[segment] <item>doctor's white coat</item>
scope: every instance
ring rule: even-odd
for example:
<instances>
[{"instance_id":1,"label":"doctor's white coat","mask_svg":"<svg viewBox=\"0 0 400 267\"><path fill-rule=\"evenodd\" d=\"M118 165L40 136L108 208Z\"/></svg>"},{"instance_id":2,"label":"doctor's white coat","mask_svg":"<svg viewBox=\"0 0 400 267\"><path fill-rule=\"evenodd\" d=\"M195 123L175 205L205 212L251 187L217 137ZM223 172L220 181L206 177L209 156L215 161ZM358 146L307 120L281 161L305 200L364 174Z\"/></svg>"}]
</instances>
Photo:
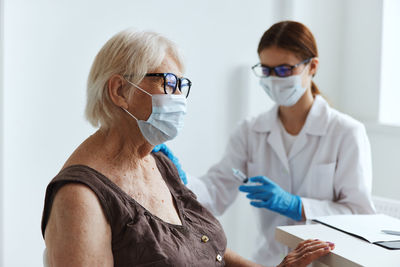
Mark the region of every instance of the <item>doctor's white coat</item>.
<instances>
[{"instance_id":1,"label":"doctor's white coat","mask_svg":"<svg viewBox=\"0 0 400 267\"><path fill-rule=\"evenodd\" d=\"M241 184L232 176L232 167L241 170L249 177L264 175L279 185L285 190L301 197L306 218L311 219L318 216L334 214L367 213L374 213L374 207L371 200L371 193L372 175L370 145L363 125L350 117L331 108L321 96L316 96L303 128L299 134L288 156L283 144L277 106L253 119L244 121L232 135L222 160L211 168L205 176L189 180L188 187L197 194L199 201L216 215L222 214L235 199L239 192L237 187ZM295 224L293 220L274 212L262 208L257 210L260 228L260 240L255 241L259 248L252 259L258 263L269 266L278 264L287 253L287 249L274 240L274 233L276 226Z\"/></svg>"}]
</instances>

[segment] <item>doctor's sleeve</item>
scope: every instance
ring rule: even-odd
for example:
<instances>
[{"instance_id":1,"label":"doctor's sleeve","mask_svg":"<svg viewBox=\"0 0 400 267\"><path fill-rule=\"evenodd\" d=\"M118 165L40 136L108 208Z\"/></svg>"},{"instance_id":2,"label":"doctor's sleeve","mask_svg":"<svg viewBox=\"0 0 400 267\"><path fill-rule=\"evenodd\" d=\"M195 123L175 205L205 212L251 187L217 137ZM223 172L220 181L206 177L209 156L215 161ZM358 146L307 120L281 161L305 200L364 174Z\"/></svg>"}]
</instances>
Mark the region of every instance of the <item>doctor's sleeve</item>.
<instances>
[{"instance_id":1,"label":"doctor's sleeve","mask_svg":"<svg viewBox=\"0 0 400 267\"><path fill-rule=\"evenodd\" d=\"M234 201L238 194L238 187L241 183L233 177L232 167L238 169L247 174L247 164L248 153L247 149L248 131L249 126L247 121L243 121L236 129L230 137L224 154L221 160L216 164L212 166L204 176L197 178L189 177L187 187L193 191L197 196L198 201L208 209L215 215L221 215Z\"/></svg>"},{"instance_id":2,"label":"doctor's sleeve","mask_svg":"<svg viewBox=\"0 0 400 267\"><path fill-rule=\"evenodd\" d=\"M343 136L337 152L337 161L333 184L334 196L334 200L321 200L306 198L302 198L303 207L306 219L312 219L319 216L324 216L338 214L368 214L375 213L375 209L371 199L372 176L372 168L370 144L364 126L358 123L348 129Z\"/></svg>"}]
</instances>

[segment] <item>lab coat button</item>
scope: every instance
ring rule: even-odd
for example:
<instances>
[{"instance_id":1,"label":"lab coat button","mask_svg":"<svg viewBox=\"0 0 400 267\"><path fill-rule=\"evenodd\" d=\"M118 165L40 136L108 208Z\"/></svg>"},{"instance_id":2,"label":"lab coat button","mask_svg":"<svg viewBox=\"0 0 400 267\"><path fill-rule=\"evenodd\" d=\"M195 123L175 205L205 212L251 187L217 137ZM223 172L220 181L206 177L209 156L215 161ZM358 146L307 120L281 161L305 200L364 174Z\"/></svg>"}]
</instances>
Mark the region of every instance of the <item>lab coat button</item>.
<instances>
[{"instance_id":1,"label":"lab coat button","mask_svg":"<svg viewBox=\"0 0 400 267\"><path fill-rule=\"evenodd\" d=\"M219 254L217 254L216 259L219 263L220 262L222 261L222 256Z\"/></svg>"},{"instance_id":2,"label":"lab coat button","mask_svg":"<svg viewBox=\"0 0 400 267\"><path fill-rule=\"evenodd\" d=\"M205 235L204 234L201 238L201 239L203 243L207 243L209 240L209 238Z\"/></svg>"}]
</instances>

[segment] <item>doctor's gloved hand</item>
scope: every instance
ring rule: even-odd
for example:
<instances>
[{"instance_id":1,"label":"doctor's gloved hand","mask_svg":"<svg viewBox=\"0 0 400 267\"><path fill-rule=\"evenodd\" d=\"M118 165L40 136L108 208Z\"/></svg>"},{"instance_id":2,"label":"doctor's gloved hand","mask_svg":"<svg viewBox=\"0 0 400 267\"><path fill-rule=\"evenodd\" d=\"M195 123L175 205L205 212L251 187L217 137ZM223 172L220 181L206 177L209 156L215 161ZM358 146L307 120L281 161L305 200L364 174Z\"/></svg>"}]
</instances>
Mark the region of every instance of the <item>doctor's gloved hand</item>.
<instances>
[{"instance_id":1,"label":"doctor's gloved hand","mask_svg":"<svg viewBox=\"0 0 400 267\"><path fill-rule=\"evenodd\" d=\"M183 170L179 161L177 157L175 157L171 150L164 144L158 144L160 145L156 145L153 149L152 152L155 153L160 151L165 155L173 162L177 169L180 177L182 181L186 186L187 182L187 178L186 174Z\"/></svg>"},{"instance_id":2,"label":"doctor's gloved hand","mask_svg":"<svg viewBox=\"0 0 400 267\"><path fill-rule=\"evenodd\" d=\"M257 200L255 201L251 201L250 204L256 207L262 208L266 208L279 213L293 219L293 220L300 221L302 220L302 202L300 197L296 195L293 195L284 190L278 185L264 176L257 176L249 178L249 182L259 183L262 185L241 185L239 188L240 191L249 193L246 197L252 200Z\"/></svg>"}]
</instances>

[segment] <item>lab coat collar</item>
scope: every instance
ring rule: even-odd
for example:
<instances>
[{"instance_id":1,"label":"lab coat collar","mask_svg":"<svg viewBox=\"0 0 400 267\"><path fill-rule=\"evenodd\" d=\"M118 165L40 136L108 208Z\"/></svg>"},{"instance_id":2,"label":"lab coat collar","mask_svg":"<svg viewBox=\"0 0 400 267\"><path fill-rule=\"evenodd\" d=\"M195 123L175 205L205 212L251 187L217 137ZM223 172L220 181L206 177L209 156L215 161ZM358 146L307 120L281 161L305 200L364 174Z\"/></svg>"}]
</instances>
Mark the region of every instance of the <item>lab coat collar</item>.
<instances>
[{"instance_id":1,"label":"lab coat collar","mask_svg":"<svg viewBox=\"0 0 400 267\"><path fill-rule=\"evenodd\" d=\"M303 131L308 134L322 136L326 134L328 128L330 117L330 108L328 104L322 96L317 95L312 106L305 123ZM278 112L278 105L275 105L271 110L263 114L257 118L252 129L257 132L270 132L275 130L273 129L279 129Z\"/></svg>"}]
</instances>

